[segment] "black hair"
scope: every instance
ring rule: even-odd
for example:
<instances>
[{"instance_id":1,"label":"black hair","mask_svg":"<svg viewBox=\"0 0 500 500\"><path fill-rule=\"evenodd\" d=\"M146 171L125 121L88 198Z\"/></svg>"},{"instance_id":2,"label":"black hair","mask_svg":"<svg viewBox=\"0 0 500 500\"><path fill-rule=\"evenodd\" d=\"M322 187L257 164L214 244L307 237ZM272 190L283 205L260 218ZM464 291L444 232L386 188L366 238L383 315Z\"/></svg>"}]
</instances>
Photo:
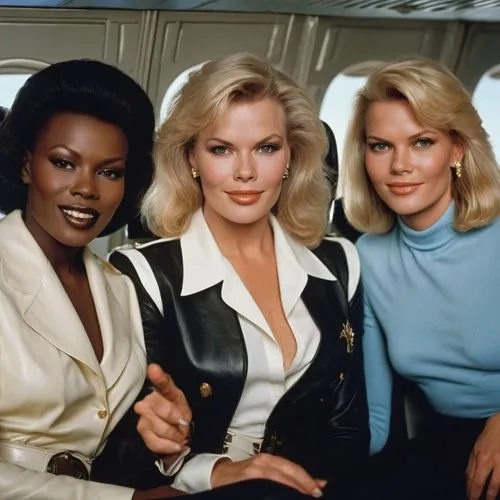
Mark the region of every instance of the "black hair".
<instances>
[{"instance_id":1,"label":"black hair","mask_svg":"<svg viewBox=\"0 0 500 500\"><path fill-rule=\"evenodd\" d=\"M0 107L0 123L2 123L6 117L8 112L8 108L1 106Z\"/></svg>"},{"instance_id":2,"label":"black hair","mask_svg":"<svg viewBox=\"0 0 500 500\"><path fill-rule=\"evenodd\" d=\"M16 209L24 209L27 201L28 186L21 181L21 174L27 152L33 151L38 137L45 124L54 115L61 112L71 112L87 115L117 126L125 133L128 143L128 153L126 169L124 198L110 222L101 235L109 234L133 220L138 214L141 196L151 182L153 169L151 153L153 143L155 123L153 107L147 95L137 82L113 66L95 60L81 59L56 63L31 76L18 92L14 102L0 128L0 212L8 213Z\"/></svg>"}]
</instances>

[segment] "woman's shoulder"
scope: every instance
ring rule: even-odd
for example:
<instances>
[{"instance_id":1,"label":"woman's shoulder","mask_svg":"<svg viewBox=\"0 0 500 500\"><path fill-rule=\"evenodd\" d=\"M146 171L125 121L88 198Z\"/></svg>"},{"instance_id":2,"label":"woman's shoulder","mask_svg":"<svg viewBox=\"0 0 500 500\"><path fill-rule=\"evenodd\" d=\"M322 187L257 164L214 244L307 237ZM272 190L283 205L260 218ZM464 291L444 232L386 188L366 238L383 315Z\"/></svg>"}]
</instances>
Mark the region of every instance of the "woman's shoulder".
<instances>
[{"instance_id":1,"label":"woman's shoulder","mask_svg":"<svg viewBox=\"0 0 500 500\"><path fill-rule=\"evenodd\" d=\"M322 240L318 248L325 248L330 253L333 251L339 252L344 255L347 262L348 267L351 267L353 263L359 261L358 252L355 245L351 241L344 237L339 236L333 233L331 234L327 234Z\"/></svg>"},{"instance_id":2,"label":"woman's shoulder","mask_svg":"<svg viewBox=\"0 0 500 500\"><path fill-rule=\"evenodd\" d=\"M347 283L348 296L350 300L358 287L360 276L360 261L356 247L349 239L332 234L327 234L323 239L315 251L316 256L336 275L336 277Z\"/></svg>"},{"instance_id":3,"label":"woman's shoulder","mask_svg":"<svg viewBox=\"0 0 500 500\"><path fill-rule=\"evenodd\" d=\"M154 268L156 271L167 270L175 266L176 263L182 263L182 255L179 238L164 238L142 243L127 244L114 248L110 253L108 257L111 264L125 274L132 276L134 275L151 274Z\"/></svg>"},{"instance_id":4,"label":"woman's shoulder","mask_svg":"<svg viewBox=\"0 0 500 500\"><path fill-rule=\"evenodd\" d=\"M182 281L182 255L179 238L163 238L144 243L127 244L115 248L108 257L111 264L131 279L137 289L143 289L155 303L159 311L163 314L162 300L159 281L162 285L167 283L177 289Z\"/></svg>"},{"instance_id":5,"label":"woman's shoulder","mask_svg":"<svg viewBox=\"0 0 500 500\"><path fill-rule=\"evenodd\" d=\"M161 238L150 241L130 243L115 247L109 254L108 258L112 261L114 256L118 254L125 256L130 260L134 261L139 255L149 261L154 260L157 255L165 255L165 253L170 248L176 248L180 238L176 237L177 238Z\"/></svg>"},{"instance_id":6,"label":"woman's shoulder","mask_svg":"<svg viewBox=\"0 0 500 500\"><path fill-rule=\"evenodd\" d=\"M472 237L476 237L481 239L486 238L490 238L497 241L500 239L500 217L497 217L489 224L479 228L478 229L465 232L464 235L468 235Z\"/></svg>"},{"instance_id":7,"label":"woman's shoulder","mask_svg":"<svg viewBox=\"0 0 500 500\"><path fill-rule=\"evenodd\" d=\"M357 240L356 247L362 260L369 258L376 259L381 252L385 253L393 240L395 236L395 231L391 230L390 232L382 234L369 234L371 233L364 234Z\"/></svg>"},{"instance_id":8,"label":"woman's shoulder","mask_svg":"<svg viewBox=\"0 0 500 500\"><path fill-rule=\"evenodd\" d=\"M89 266L96 271L101 273L108 286L115 288L130 288L130 281L123 272L109 261L100 257L100 256L94 253L90 247L85 247L84 252L84 260L86 264L87 270L90 270Z\"/></svg>"}]
</instances>

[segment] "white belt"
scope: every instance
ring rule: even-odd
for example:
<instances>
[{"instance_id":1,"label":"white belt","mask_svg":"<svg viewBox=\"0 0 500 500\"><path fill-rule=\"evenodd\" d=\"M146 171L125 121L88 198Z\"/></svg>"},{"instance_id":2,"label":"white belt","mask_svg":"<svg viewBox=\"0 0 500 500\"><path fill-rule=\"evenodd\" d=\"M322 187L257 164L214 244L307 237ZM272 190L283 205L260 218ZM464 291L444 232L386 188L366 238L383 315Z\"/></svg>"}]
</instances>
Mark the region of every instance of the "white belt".
<instances>
[{"instance_id":1,"label":"white belt","mask_svg":"<svg viewBox=\"0 0 500 500\"><path fill-rule=\"evenodd\" d=\"M7 441L0 441L0 459L6 462L21 466L27 469L43 472L47 472L51 459L61 451L50 450L26 445L17 444ZM91 466L91 461L84 456L78 453L68 451L67 453L81 462L87 470L87 473L90 474Z\"/></svg>"},{"instance_id":2,"label":"white belt","mask_svg":"<svg viewBox=\"0 0 500 500\"><path fill-rule=\"evenodd\" d=\"M224 442L223 452L231 457L232 461L239 461L247 459L260 452L260 449L264 438L259 438L229 431L228 430Z\"/></svg>"}]
</instances>

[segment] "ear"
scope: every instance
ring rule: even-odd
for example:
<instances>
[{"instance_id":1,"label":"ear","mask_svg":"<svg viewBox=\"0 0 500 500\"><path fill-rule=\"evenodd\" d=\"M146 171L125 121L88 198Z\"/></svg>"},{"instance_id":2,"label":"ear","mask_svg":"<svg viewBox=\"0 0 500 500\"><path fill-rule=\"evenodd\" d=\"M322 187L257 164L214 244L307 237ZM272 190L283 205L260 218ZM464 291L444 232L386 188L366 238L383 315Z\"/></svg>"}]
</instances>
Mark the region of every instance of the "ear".
<instances>
[{"instance_id":1,"label":"ear","mask_svg":"<svg viewBox=\"0 0 500 500\"><path fill-rule=\"evenodd\" d=\"M21 179L24 184L30 184L31 182L31 154L29 151L26 155L24 163L22 168L21 175Z\"/></svg>"},{"instance_id":2,"label":"ear","mask_svg":"<svg viewBox=\"0 0 500 500\"><path fill-rule=\"evenodd\" d=\"M465 154L465 148L464 144L461 142L455 145L455 149L454 154L455 162L458 161L463 162Z\"/></svg>"},{"instance_id":3,"label":"ear","mask_svg":"<svg viewBox=\"0 0 500 500\"><path fill-rule=\"evenodd\" d=\"M190 168L192 168L196 169L196 162L195 160L193 148L190 148L187 152L187 157Z\"/></svg>"},{"instance_id":4,"label":"ear","mask_svg":"<svg viewBox=\"0 0 500 500\"><path fill-rule=\"evenodd\" d=\"M451 159L453 165L458 161L463 162L464 157L466 150L465 142L463 139L456 131L452 130L450 134L453 144L453 155Z\"/></svg>"}]
</instances>

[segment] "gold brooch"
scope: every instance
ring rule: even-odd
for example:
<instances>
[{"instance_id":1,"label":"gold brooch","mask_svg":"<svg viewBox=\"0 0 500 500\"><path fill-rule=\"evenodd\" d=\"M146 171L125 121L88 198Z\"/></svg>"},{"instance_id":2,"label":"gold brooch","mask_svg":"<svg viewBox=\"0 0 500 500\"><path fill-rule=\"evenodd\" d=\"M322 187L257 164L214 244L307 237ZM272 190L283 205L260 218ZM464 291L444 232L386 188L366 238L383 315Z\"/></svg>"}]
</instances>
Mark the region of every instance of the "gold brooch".
<instances>
[{"instance_id":1,"label":"gold brooch","mask_svg":"<svg viewBox=\"0 0 500 500\"><path fill-rule=\"evenodd\" d=\"M346 347L347 353L351 354L353 352L354 348L354 340L355 334L348 320L343 326L342 330L340 334L340 339L345 338L346 342Z\"/></svg>"},{"instance_id":2,"label":"gold brooch","mask_svg":"<svg viewBox=\"0 0 500 500\"><path fill-rule=\"evenodd\" d=\"M211 396L213 391L212 392L212 388L210 384L206 382L202 382L204 383L200 384L200 394L202 398L207 398Z\"/></svg>"}]
</instances>

